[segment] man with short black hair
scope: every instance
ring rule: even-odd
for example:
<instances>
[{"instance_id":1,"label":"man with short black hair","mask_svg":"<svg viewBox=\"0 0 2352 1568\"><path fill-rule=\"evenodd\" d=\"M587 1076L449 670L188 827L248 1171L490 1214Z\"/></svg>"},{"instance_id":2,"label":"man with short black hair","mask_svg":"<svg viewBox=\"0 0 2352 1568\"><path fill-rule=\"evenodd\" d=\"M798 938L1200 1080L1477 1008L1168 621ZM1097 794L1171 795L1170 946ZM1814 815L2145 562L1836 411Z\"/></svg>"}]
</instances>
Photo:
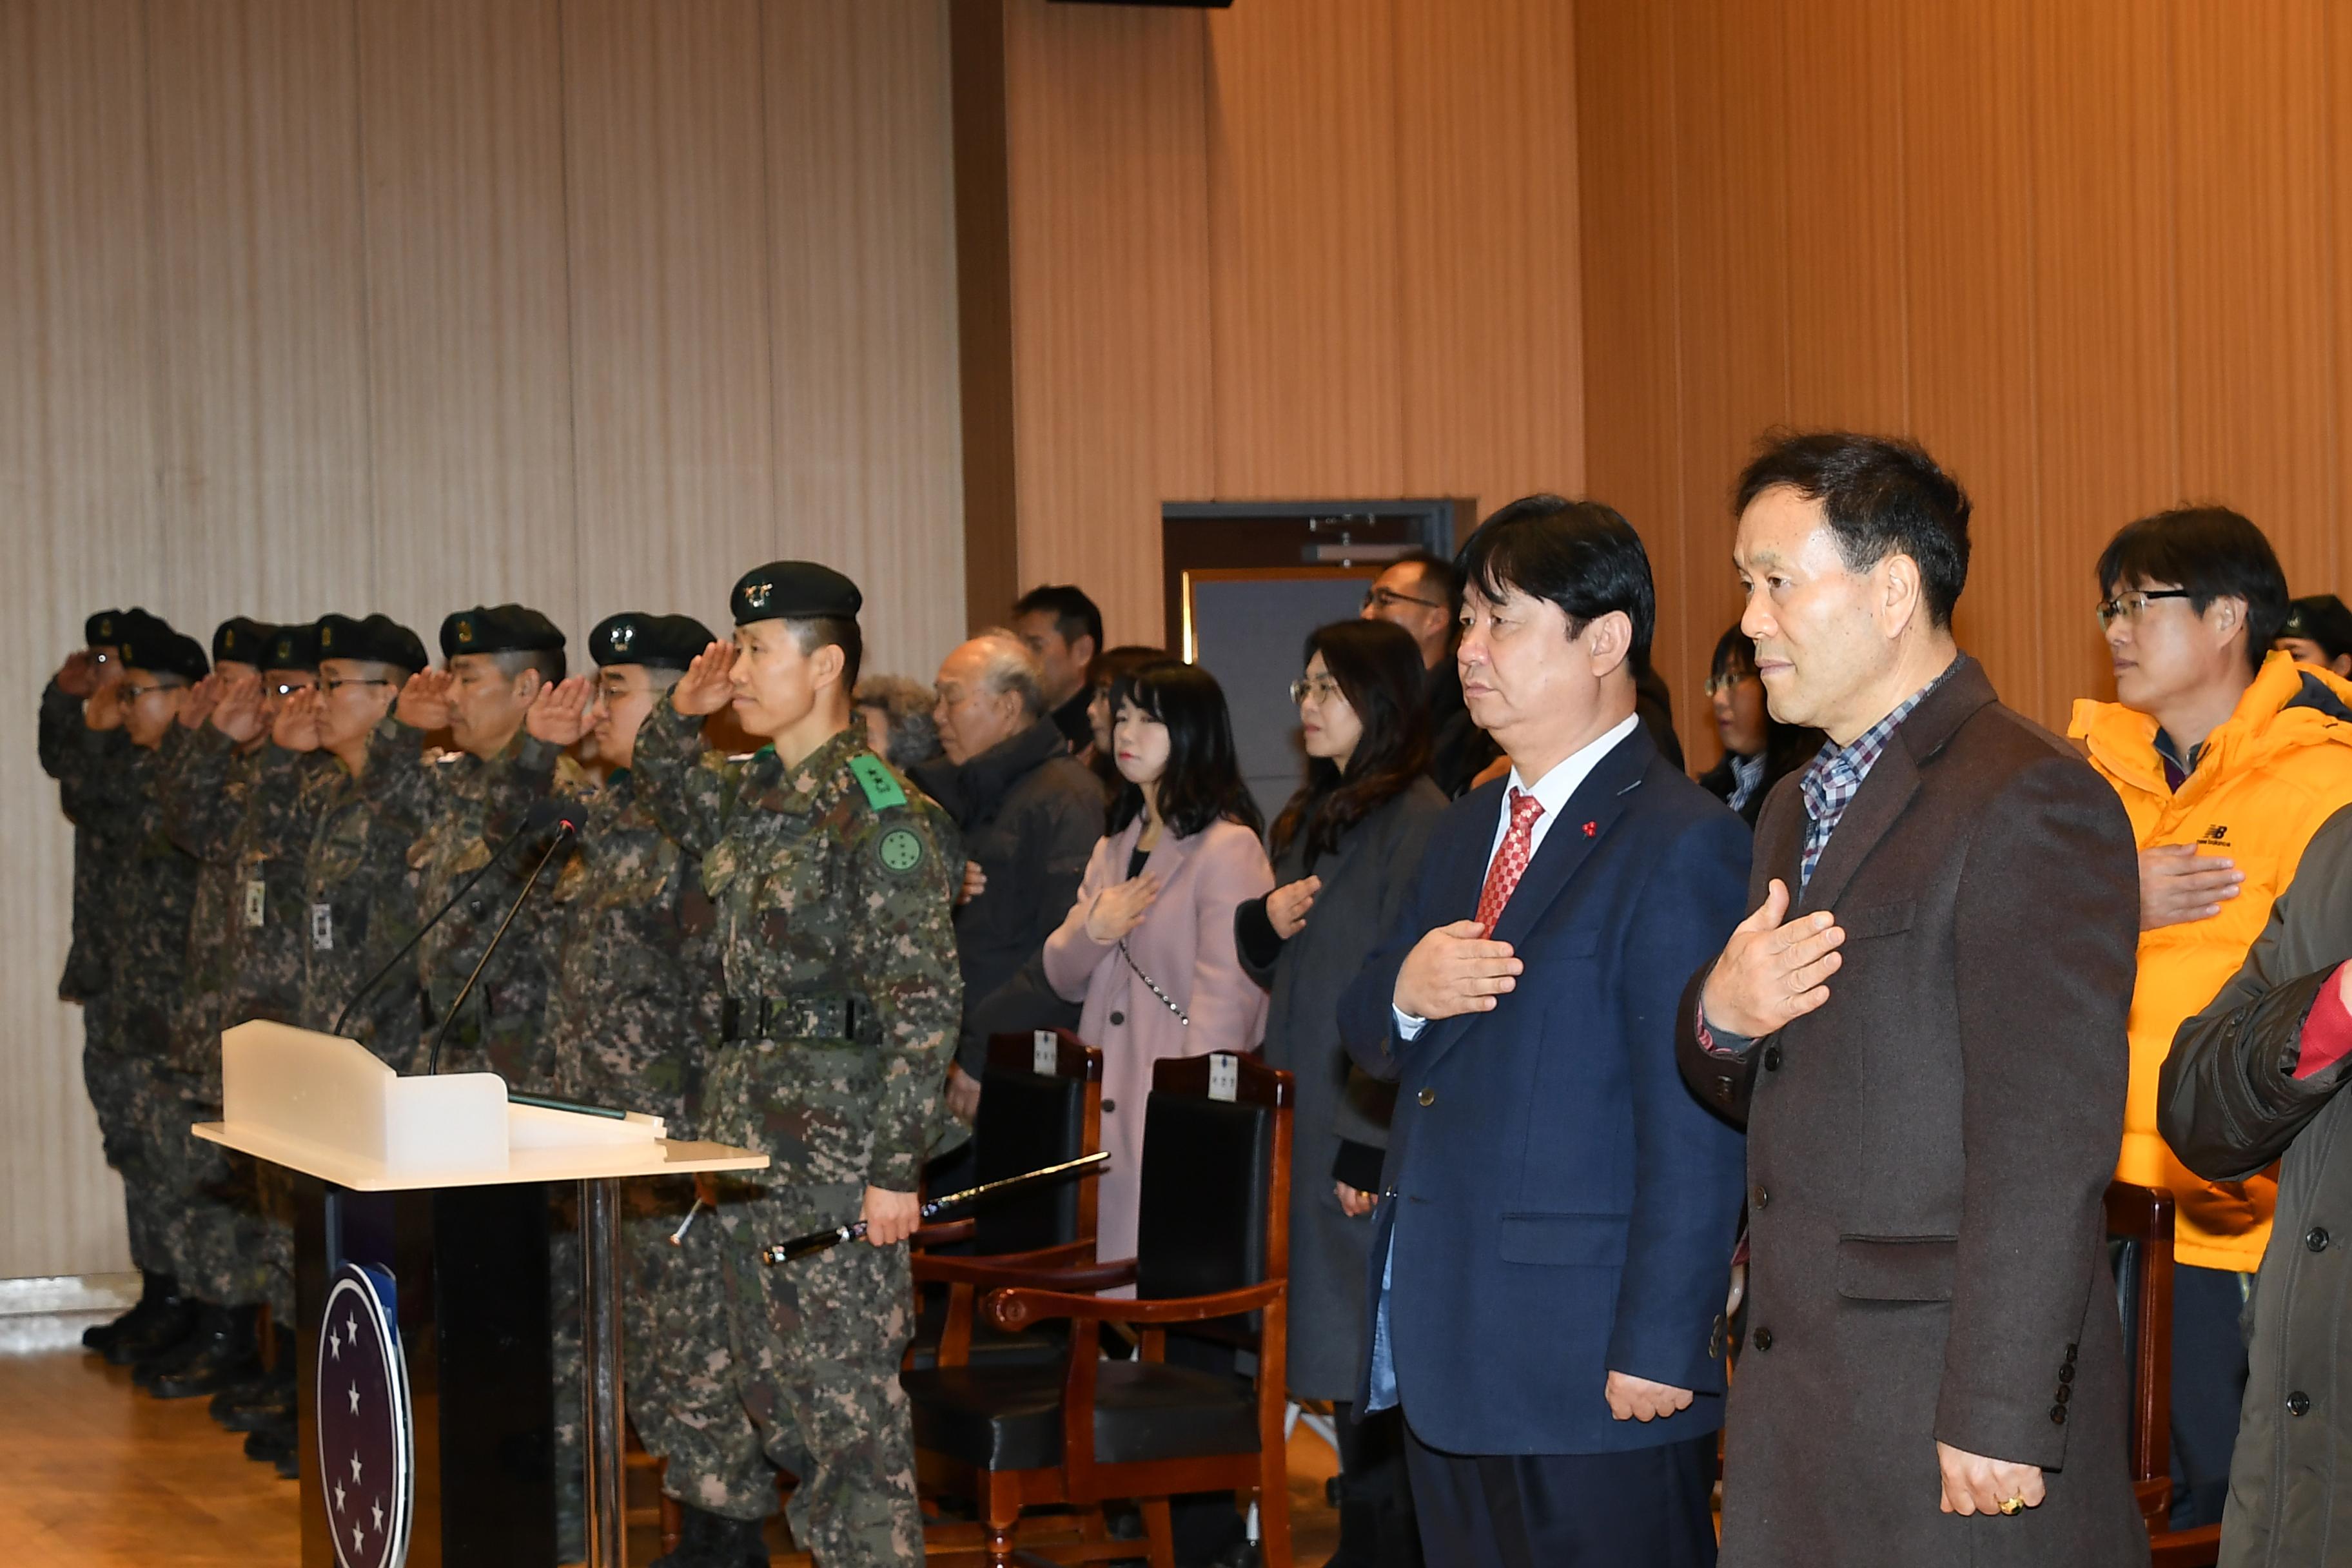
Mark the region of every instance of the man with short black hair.
<instances>
[{"instance_id":1,"label":"man with short black hair","mask_svg":"<svg viewBox=\"0 0 2352 1568\"><path fill-rule=\"evenodd\" d=\"M1092 772L1076 758L1046 711L1042 666L1017 637L1002 629L982 634L951 650L939 670L933 717L945 754L914 770L914 779L943 806L963 834L963 857L973 868L953 916L964 999L964 1025L949 1074L948 1106L967 1125L976 1118L988 1039L971 1026L977 1009L1040 951L1073 905L1105 820L1100 789ZM1076 1019L1055 997L1055 1016L1038 1024Z\"/></svg>"},{"instance_id":2,"label":"man with short black hair","mask_svg":"<svg viewBox=\"0 0 2352 1568\"><path fill-rule=\"evenodd\" d=\"M1750 1336L1728 1404L1722 1542L1726 1564L2145 1564L2148 1549L2126 1467L2126 1379L2102 1206L2124 1113L2137 879L2130 826L2111 789L2064 743L2002 706L1950 628L1969 563L1968 497L1921 448L1895 439L1823 432L1771 437L1740 479L1734 561L1748 595L1743 619L1774 716L1828 734L1815 762L1772 790L1758 825L1748 918L1690 982L1678 1030L1692 1086L1748 1125Z\"/></svg>"},{"instance_id":3,"label":"man with short black hair","mask_svg":"<svg viewBox=\"0 0 2352 1568\"><path fill-rule=\"evenodd\" d=\"M1677 1075L1672 1015L1685 978L1738 918L1749 847L1740 822L1664 760L1636 716L1634 670L1654 626L1654 590L1639 535L1611 508L1540 494L1503 508L1464 547L1465 627L1455 652L1468 710L1510 758L1509 775L1455 802L1433 828L1406 910L1339 1004L1342 1038L1359 1065L1400 1087L1373 1239L1369 1363L1360 1414L1402 1405L1420 1536L1432 1564L1626 1563L1696 1568L1715 1559L1709 1497L1725 1373L1721 1312L1739 1204L1740 1140L1688 1096Z\"/></svg>"},{"instance_id":4,"label":"man with short black hair","mask_svg":"<svg viewBox=\"0 0 2352 1568\"><path fill-rule=\"evenodd\" d=\"M1091 696L1087 677L1091 661L1104 647L1102 614L1088 595L1075 584L1053 584L1034 588L1013 604L1012 629L1040 662L1045 701L1055 723L1072 749L1084 761L1092 744L1092 729L1086 711Z\"/></svg>"},{"instance_id":5,"label":"man with short black hair","mask_svg":"<svg viewBox=\"0 0 2352 1568\"><path fill-rule=\"evenodd\" d=\"M2293 599L2273 647L2293 656L2297 662L2315 665L2338 676L2352 678L2352 612L2336 595L2324 594Z\"/></svg>"},{"instance_id":6,"label":"man with short black hair","mask_svg":"<svg viewBox=\"0 0 2352 1568\"><path fill-rule=\"evenodd\" d=\"M1461 580L1451 563L1418 548L1401 556L1383 570L1368 589L1360 614L1362 618L1387 620L1412 635L1423 660L1432 744L1429 775L1448 796L1459 797L1500 753L1493 741L1476 726L1466 710L1454 652L1461 602Z\"/></svg>"},{"instance_id":7,"label":"man with short black hair","mask_svg":"<svg viewBox=\"0 0 2352 1568\"><path fill-rule=\"evenodd\" d=\"M2139 847L2139 963L2130 1017L2131 1081L2117 1179L2172 1192L2176 1214L2170 1415L2174 1527L2219 1523L2226 1500L2248 1362L2238 1322L2269 1237L2277 1184L2267 1176L2209 1184L2179 1164L2159 1137L2155 1090L2177 1029L2238 971L2322 823L2352 797L2352 684L2273 649L2287 611L2286 579L2267 540L2250 520L2220 506L2197 506L2145 517L2120 531L2097 561L2098 616L2112 654L2117 701L2077 700L2069 731L2125 804Z\"/></svg>"}]
</instances>

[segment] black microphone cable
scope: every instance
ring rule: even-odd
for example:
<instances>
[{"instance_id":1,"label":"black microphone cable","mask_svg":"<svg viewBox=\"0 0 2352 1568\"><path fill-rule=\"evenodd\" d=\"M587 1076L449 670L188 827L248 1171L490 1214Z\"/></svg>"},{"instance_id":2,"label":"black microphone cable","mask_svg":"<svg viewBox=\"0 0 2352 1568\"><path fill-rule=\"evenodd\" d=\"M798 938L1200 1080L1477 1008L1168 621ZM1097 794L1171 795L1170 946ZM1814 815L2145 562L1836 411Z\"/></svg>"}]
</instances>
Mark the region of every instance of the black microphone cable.
<instances>
[{"instance_id":1,"label":"black microphone cable","mask_svg":"<svg viewBox=\"0 0 2352 1568\"><path fill-rule=\"evenodd\" d=\"M556 852L577 834L576 814L558 803L547 803L555 807L549 814L558 831L531 869L528 878L437 1027L428 1056L427 1077L437 1073L441 1049L451 1026L508 930Z\"/></svg>"}]
</instances>

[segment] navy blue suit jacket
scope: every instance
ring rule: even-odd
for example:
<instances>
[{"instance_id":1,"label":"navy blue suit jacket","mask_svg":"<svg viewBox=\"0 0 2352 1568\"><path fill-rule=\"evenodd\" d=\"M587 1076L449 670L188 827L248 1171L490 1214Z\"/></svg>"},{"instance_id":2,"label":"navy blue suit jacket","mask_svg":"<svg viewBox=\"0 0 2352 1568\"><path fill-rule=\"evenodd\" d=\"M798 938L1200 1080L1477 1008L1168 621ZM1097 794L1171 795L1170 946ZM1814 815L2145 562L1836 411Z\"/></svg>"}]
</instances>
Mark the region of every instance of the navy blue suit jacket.
<instances>
[{"instance_id":1,"label":"navy blue suit jacket","mask_svg":"<svg viewBox=\"0 0 2352 1568\"><path fill-rule=\"evenodd\" d=\"M1454 803L1433 828L1410 903L1340 1002L1342 1037L1366 1070L1401 1081L1372 1251L1370 1309L1380 1314L1383 1263L1393 1263L1386 1310L1399 1393L1412 1428L1430 1447L1459 1454L1587 1454L1633 1449L1695 1437L1721 1424L1724 1307L1744 1176L1744 1139L1690 1094L1678 1070L1672 1029L1688 975L1716 956L1746 910L1749 830L1717 800L1667 764L1639 727L1605 755L1550 826L1494 931L1526 964L1515 988L1491 1011L1430 1022L1412 1042L1395 1034L1391 1002L1402 959L1428 930L1475 916L1506 785L1496 782ZM1691 1409L1648 1424L1612 1419L1603 1394L1610 1370L1696 1391Z\"/></svg>"}]
</instances>

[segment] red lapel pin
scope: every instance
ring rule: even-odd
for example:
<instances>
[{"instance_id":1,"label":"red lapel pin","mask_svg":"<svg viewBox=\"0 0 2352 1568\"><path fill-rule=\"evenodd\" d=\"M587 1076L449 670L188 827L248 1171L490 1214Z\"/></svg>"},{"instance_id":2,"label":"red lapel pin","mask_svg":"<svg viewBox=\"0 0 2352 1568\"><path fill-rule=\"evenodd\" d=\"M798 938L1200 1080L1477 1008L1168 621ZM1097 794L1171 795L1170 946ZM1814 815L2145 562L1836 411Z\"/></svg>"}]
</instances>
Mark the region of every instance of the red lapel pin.
<instances>
[{"instance_id":1,"label":"red lapel pin","mask_svg":"<svg viewBox=\"0 0 2352 1568\"><path fill-rule=\"evenodd\" d=\"M1587 821L1582 826L1582 831L1585 837L1591 838L1597 837L1597 821Z\"/></svg>"}]
</instances>

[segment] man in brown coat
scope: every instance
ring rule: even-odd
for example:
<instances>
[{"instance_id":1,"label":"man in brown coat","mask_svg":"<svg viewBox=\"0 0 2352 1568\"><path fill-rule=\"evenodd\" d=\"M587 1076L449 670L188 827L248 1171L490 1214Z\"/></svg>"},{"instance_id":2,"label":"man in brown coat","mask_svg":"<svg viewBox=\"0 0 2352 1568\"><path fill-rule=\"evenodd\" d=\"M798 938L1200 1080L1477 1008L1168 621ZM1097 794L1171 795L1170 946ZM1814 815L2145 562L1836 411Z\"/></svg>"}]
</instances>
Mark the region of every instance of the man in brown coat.
<instances>
[{"instance_id":1,"label":"man in brown coat","mask_svg":"<svg viewBox=\"0 0 2352 1568\"><path fill-rule=\"evenodd\" d=\"M1774 717L1828 734L1816 761L1774 788L1758 825L1749 917L1687 991L1679 1028L1687 1076L1703 1097L1731 1110L1748 1102L1749 1337L1727 1405L1722 1563L1749 1565L2145 1564L2149 1555L2126 1469L2126 1375L2103 1239L2102 1197L2120 1144L2138 907L2133 835L2115 795L2068 747L2003 706L1949 629L1967 567L1967 497L1920 449L1892 440L1833 434L1779 438L1742 475L1735 559L1748 596L1743 619Z\"/></svg>"}]
</instances>

